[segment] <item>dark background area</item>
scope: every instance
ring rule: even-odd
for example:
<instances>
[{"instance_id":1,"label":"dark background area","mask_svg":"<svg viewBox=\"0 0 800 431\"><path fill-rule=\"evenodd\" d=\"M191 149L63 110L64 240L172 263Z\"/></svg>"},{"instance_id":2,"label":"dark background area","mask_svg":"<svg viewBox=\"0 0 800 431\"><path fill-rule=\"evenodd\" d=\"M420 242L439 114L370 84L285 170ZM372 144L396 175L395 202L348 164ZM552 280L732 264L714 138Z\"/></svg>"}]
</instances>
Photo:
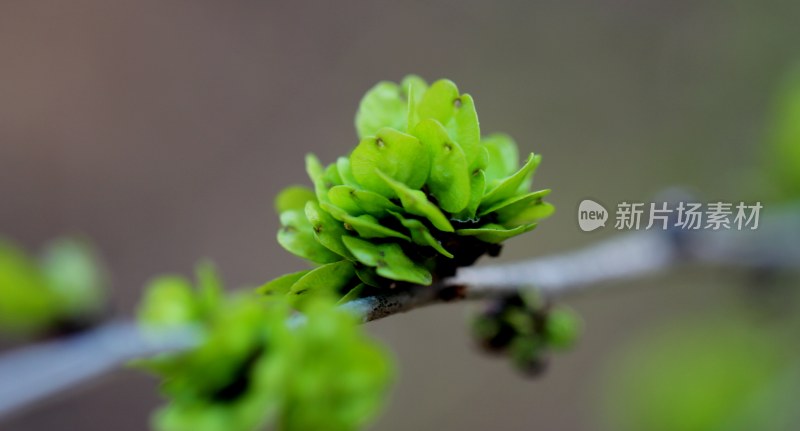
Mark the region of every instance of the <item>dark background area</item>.
<instances>
[{"instance_id":1,"label":"dark background area","mask_svg":"<svg viewBox=\"0 0 800 431\"><path fill-rule=\"evenodd\" d=\"M352 121L361 95L378 80L397 80L412 72L431 80L447 76L475 98L483 132L507 131L523 149L545 155L534 184L551 189L558 213L532 233L507 244L502 261L569 250L614 234L613 229L592 233L579 232L574 214L579 201L589 196L603 202L646 201L669 185L686 186L706 199L754 199L747 173L756 165L775 88L800 54L800 3L789 1L733 1L421 2L350 2L313 4L266 2L110 2L98 1L0 3L0 232L31 249L62 233L78 232L89 236L101 250L113 275L113 305L120 316L131 316L147 279L164 272L189 273L198 258L212 257L231 286L252 286L305 265L276 244L277 217L271 208L274 195L286 185L306 182L302 155L311 151L328 163L357 144ZM397 353L400 372L390 405L374 430L598 429L597 412L605 366L619 347L661 321L728 300L734 279L713 271L692 270L632 283L625 289L568 300L585 318L587 332L576 350L556 357L547 376L533 381L522 378L506 362L476 353L466 331L466 305L433 307L368 325ZM0 423L2 431L64 430L146 430L148 414L160 403L154 381L133 371L121 371Z\"/></svg>"}]
</instances>

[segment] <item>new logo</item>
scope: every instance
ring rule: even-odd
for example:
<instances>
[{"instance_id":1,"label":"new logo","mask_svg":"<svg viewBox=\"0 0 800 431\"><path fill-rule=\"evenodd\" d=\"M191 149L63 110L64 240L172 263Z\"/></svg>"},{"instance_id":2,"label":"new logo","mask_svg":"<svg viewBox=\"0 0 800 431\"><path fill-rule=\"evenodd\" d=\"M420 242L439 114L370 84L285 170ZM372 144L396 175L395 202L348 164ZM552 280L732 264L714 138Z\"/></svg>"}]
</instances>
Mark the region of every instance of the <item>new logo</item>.
<instances>
[{"instance_id":1,"label":"new logo","mask_svg":"<svg viewBox=\"0 0 800 431\"><path fill-rule=\"evenodd\" d=\"M579 205L578 212L578 223L581 230L585 232L589 232L605 226L609 216L607 211L603 206L596 202L585 198Z\"/></svg>"}]
</instances>

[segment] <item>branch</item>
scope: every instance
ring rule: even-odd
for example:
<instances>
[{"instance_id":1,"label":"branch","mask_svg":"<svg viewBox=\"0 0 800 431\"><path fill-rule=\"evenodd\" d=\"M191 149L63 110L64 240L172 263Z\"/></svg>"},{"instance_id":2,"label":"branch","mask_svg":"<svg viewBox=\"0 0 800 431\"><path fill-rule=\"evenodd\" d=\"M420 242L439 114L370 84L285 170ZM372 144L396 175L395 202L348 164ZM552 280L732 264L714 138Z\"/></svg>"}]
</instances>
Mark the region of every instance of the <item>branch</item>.
<instances>
[{"instance_id":1,"label":"branch","mask_svg":"<svg viewBox=\"0 0 800 431\"><path fill-rule=\"evenodd\" d=\"M721 266L766 269L797 269L800 265L800 205L789 205L775 210L763 218L757 230L729 230L725 231L693 230L639 231L628 233L587 248L556 256L532 259L509 264L460 268L457 276L437 286L412 288L406 291L359 299L345 305L362 316L364 322L378 319L426 305L460 299L481 299L502 296L523 289L535 289L545 295L562 297L604 284L612 287L614 282L660 273L684 263L697 263Z\"/></svg>"},{"instance_id":2,"label":"branch","mask_svg":"<svg viewBox=\"0 0 800 431\"><path fill-rule=\"evenodd\" d=\"M497 297L530 287L550 296L565 296L603 285L613 286L615 282L659 273L685 262L691 262L738 267L797 269L800 262L800 206L791 206L776 211L763 219L757 231L646 231L624 234L588 248L565 254L500 265L461 268L455 277L433 286L419 286L355 300L341 306L359 315L364 323L428 305L451 301ZM142 333L131 322L113 322L70 338L45 343L6 354L0 358L0 418L35 401L56 393L108 371L130 359L159 352L181 350L196 344L199 336L189 328L161 334L156 338ZM302 324L302 316L290 323Z\"/></svg>"},{"instance_id":3,"label":"branch","mask_svg":"<svg viewBox=\"0 0 800 431\"><path fill-rule=\"evenodd\" d=\"M188 327L156 334L143 333L133 321L113 321L80 334L57 340L42 343L7 353L0 358L0 418L27 406L36 401L70 388L113 369L133 358L169 351L181 350L196 345L199 339L197 332Z\"/></svg>"},{"instance_id":4,"label":"branch","mask_svg":"<svg viewBox=\"0 0 800 431\"><path fill-rule=\"evenodd\" d=\"M538 259L532 259L509 264L460 268L456 276L433 286L419 286L385 294L357 299L343 306L361 316L364 322L375 320L430 304L468 299L480 299L503 296L525 288L535 289L548 296L563 296L606 281L619 281L658 272L670 267L679 261L679 254L674 240L662 232L635 232L571 253Z\"/></svg>"}]
</instances>

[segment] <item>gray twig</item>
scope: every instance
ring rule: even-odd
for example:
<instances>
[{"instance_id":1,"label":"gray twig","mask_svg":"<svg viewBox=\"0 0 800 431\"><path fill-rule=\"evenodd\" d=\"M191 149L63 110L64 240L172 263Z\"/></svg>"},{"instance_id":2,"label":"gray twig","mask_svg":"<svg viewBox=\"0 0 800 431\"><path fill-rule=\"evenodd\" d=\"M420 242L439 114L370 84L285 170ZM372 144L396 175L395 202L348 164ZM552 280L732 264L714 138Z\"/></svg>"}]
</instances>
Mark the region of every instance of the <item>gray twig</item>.
<instances>
[{"instance_id":1,"label":"gray twig","mask_svg":"<svg viewBox=\"0 0 800 431\"><path fill-rule=\"evenodd\" d=\"M508 294L523 288L537 289L547 295L561 296L575 293L600 284L634 278L664 271L683 261L690 261L710 264L764 268L797 268L800 263L800 208L796 206L776 211L762 220L760 229L751 231L645 231L629 233L576 252L502 265L462 268L455 277L433 286L388 291L384 294L357 299L341 306L358 314L364 322L378 319L427 305L452 300L489 298ZM177 351L196 345L199 336L190 328L164 333L155 338L142 333L131 322L113 322L79 335L26 348L0 356L0 418L45 397L69 388L109 370L132 358L165 351ZM303 324L300 316L291 324Z\"/></svg>"}]
</instances>

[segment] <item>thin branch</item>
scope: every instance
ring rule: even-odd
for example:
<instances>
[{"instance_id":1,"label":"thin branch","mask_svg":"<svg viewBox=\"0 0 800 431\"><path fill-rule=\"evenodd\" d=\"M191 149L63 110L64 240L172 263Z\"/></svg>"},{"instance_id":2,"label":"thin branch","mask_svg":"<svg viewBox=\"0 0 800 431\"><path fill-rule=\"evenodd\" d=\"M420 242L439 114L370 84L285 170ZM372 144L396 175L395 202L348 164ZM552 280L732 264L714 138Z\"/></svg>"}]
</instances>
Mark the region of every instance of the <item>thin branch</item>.
<instances>
[{"instance_id":1,"label":"thin branch","mask_svg":"<svg viewBox=\"0 0 800 431\"><path fill-rule=\"evenodd\" d=\"M427 305L457 300L490 298L510 294L521 289L535 289L548 296L563 296L606 281L619 281L662 271L680 261L675 241L669 235L662 232L635 232L618 237L588 248L565 254L507 264L461 268L456 276L434 286L422 286L354 300L344 306L361 316L365 322L379 319Z\"/></svg>"},{"instance_id":2,"label":"thin branch","mask_svg":"<svg viewBox=\"0 0 800 431\"><path fill-rule=\"evenodd\" d=\"M632 232L575 252L501 265L461 268L457 276L434 286L419 286L355 300L341 306L361 316L364 323L428 305L455 300L480 299L501 296L526 288L532 288L551 296L563 296L582 291L594 286L660 273L682 262L692 262L739 267L774 268L799 268L800 264L800 205L775 211L763 219L757 231L652 231ZM113 322L71 338L48 342L3 355L0 359L0 418L45 397L62 391L103 373L130 359L164 351L178 351L198 343L197 333L189 329L160 334L157 338L143 334L131 322ZM289 323L303 324L301 318Z\"/></svg>"},{"instance_id":3,"label":"thin branch","mask_svg":"<svg viewBox=\"0 0 800 431\"><path fill-rule=\"evenodd\" d=\"M390 292L384 295L356 300L351 305L367 322L434 303L456 299L482 299L510 294L521 289L532 288L545 295L562 297L599 285L660 273L683 263L697 263L735 267L766 269L800 269L800 205L788 205L774 210L765 216L756 230L726 230L722 231L696 230L637 231L621 235L581 250L551 257L538 258L507 264L461 268L456 277L446 280L442 285L400 292ZM456 297L446 288L459 288Z\"/></svg>"},{"instance_id":4,"label":"thin branch","mask_svg":"<svg viewBox=\"0 0 800 431\"><path fill-rule=\"evenodd\" d=\"M188 327L155 334L143 333L134 322L114 321L80 334L19 349L3 355L0 361L0 418L45 397L55 394L109 371L134 358L169 351L181 350L196 345L199 339L197 332Z\"/></svg>"}]
</instances>

